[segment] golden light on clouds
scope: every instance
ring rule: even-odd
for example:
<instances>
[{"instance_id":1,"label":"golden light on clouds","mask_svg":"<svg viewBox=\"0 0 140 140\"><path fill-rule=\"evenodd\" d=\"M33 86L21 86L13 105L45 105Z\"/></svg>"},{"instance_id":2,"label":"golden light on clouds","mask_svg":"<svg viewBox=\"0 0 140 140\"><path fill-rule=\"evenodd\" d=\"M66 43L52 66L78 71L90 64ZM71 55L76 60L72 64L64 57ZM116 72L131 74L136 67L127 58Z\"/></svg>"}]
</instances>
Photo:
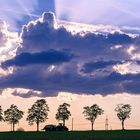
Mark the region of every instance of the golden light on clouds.
<instances>
[{"instance_id":1,"label":"golden light on clouds","mask_svg":"<svg viewBox=\"0 0 140 140\"><path fill-rule=\"evenodd\" d=\"M14 68L12 67L7 68L9 69L2 69L0 66L0 77L7 76L5 75L12 74L14 70Z\"/></svg>"},{"instance_id":2,"label":"golden light on clouds","mask_svg":"<svg viewBox=\"0 0 140 140\"><path fill-rule=\"evenodd\" d=\"M68 102L76 101L79 95L70 93L63 92L59 92L57 98L58 101L67 101L65 102L69 101Z\"/></svg>"},{"instance_id":3,"label":"golden light on clouds","mask_svg":"<svg viewBox=\"0 0 140 140\"><path fill-rule=\"evenodd\" d=\"M114 70L123 75L128 74L135 74L140 73L140 66L135 63L130 62L126 62L122 64L118 64L114 66L113 67Z\"/></svg>"}]
</instances>

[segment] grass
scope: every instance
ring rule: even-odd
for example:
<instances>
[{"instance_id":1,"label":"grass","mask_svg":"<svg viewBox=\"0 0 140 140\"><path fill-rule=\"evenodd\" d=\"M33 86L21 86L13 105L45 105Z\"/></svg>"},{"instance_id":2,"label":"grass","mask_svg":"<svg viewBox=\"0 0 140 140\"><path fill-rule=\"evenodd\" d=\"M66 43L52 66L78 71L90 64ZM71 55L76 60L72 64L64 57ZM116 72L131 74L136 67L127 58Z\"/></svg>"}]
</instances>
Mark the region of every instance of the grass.
<instances>
[{"instance_id":1,"label":"grass","mask_svg":"<svg viewBox=\"0 0 140 140\"><path fill-rule=\"evenodd\" d=\"M123 131L117 130L115 131L82 131L64 132L0 132L0 140L140 140L140 130L127 130Z\"/></svg>"}]
</instances>

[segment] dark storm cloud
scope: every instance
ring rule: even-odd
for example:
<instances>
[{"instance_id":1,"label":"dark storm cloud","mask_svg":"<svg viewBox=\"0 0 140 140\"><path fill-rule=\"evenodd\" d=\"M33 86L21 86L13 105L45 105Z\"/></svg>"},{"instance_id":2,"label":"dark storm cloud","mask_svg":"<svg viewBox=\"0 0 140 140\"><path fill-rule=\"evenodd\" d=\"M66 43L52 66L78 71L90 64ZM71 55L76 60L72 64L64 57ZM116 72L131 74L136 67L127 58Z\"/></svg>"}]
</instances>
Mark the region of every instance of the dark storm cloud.
<instances>
[{"instance_id":1,"label":"dark storm cloud","mask_svg":"<svg viewBox=\"0 0 140 140\"><path fill-rule=\"evenodd\" d=\"M120 44L118 43L123 44L129 44L133 42L133 39L127 35L126 34L122 34L116 33L114 34L109 34L107 40L110 42L108 43L115 44Z\"/></svg>"},{"instance_id":2,"label":"dark storm cloud","mask_svg":"<svg viewBox=\"0 0 140 140\"><path fill-rule=\"evenodd\" d=\"M60 64L64 62L68 62L72 59L73 55L70 54L65 52L53 50L49 50L48 52L44 52L34 53L33 54L29 53L22 53L18 55L14 58L6 61L3 63L2 64L3 67L16 66L24 66L34 64L49 64L47 65L54 64Z\"/></svg>"},{"instance_id":3,"label":"dark storm cloud","mask_svg":"<svg viewBox=\"0 0 140 140\"><path fill-rule=\"evenodd\" d=\"M76 74L60 73L54 73L43 77L43 72L37 74L38 69L33 71L23 75L23 72L8 77L7 78L6 80L0 81L0 85L4 88L8 86L12 88L21 88L19 87L26 88L30 88L32 89L41 91L43 93L38 95L43 97L48 96L53 96L57 95L58 92L62 91L74 93L83 94L94 94L99 93L103 95L118 93L125 92L139 94L139 88L135 87L135 83L137 83L136 85L140 84L139 80L140 76L139 74L132 74L122 75L118 73L114 72L107 76L101 77L87 77ZM31 97L33 94L26 93L28 94L21 94L21 96L27 98L27 97ZM16 96L20 95L19 93L15 93ZM33 95L37 96L37 93Z\"/></svg>"},{"instance_id":4,"label":"dark storm cloud","mask_svg":"<svg viewBox=\"0 0 140 140\"><path fill-rule=\"evenodd\" d=\"M76 93L83 94L93 94L98 93L104 95L125 92L140 94L140 89L134 87L135 83L138 85L140 80L140 76L139 73L134 74L130 72L123 75L115 70L113 67L117 65L123 65L128 62L135 63L136 65L136 60L131 59L132 52L129 49L131 45L138 46L139 44L139 37L135 37L131 35L126 34L120 31L108 31L108 33L103 33L91 32L89 31L85 33L81 32L75 34L71 32L66 28L61 26L57 28L55 16L51 13L44 13L42 19L32 22L24 26L21 34L22 46L17 51L17 55L13 59L3 62L3 66L14 66L14 72L6 76L0 78L0 88L5 88L9 87L14 88L24 88L36 90L42 92L42 94L38 96L55 96L60 91ZM24 95L23 93L21 97L29 97L33 94ZM138 48L137 46L135 52L136 52ZM50 67L54 64L53 68ZM38 65L32 65L34 64L40 64ZM21 95L16 93L15 95ZM88 74L93 72L93 74Z\"/></svg>"},{"instance_id":5,"label":"dark storm cloud","mask_svg":"<svg viewBox=\"0 0 140 140\"><path fill-rule=\"evenodd\" d=\"M97 62L85 63L82 68L81 71L82 72L86 73L90 73L96 70L105 68L109 66L112 66L117 64L121 64L121 62L117 61L99 61Z\"/></svg>"}]
</instances>

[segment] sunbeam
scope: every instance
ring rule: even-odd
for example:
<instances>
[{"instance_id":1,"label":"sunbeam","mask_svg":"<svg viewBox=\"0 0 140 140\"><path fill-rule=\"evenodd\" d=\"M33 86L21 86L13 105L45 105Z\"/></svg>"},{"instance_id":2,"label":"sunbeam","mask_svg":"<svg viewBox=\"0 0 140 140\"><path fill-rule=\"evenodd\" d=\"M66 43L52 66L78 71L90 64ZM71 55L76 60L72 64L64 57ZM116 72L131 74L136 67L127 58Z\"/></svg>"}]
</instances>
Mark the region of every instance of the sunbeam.
<instances>
[{"instance_id":1,"label":"sunbeam","mask_svg":"<svg viewBox=\"0 0 140 140\"><path fill-rule=\"evenodd\" d=\"M30 13L26 13L18 11L11 9L1 9L1 11L7 11L8 12L17 14L22 15L26 15L30 17L40 18L39 17L39 15Z\"/></svg>"},{"instance_id":2,"label":"sunbeam","mask_svg":"<svg viewBox=\"0 0 140 140\"><path fill-rule=\"evenodd\" d=\"M99 24L105 24L121 26L128 24L131 26L139 26L140 22L139 12L140 12L139 7L136 5L140 4L140 1L137 1L137 0L134 2L131 0L130 0L127 3L120 0L89 0L88 2L83 0L72 1L68 0L67 1L63 0L55 0L56 13L57 17L61 19L65 19L71 21L86 23Z\"/></svg>"},{"instance_id":3,"label":"sunbeam","mask_svg":"<svg viewBox=\"0 0 140 140\"><path fill-rule=\"evenodd\" d=\"M24 4L25 3L20 0L17 0L18 3L23 9L26 13L26 15L28 15L32 20L32 13L31 15L29 8L28 10Z\"/></svg>"}]
</instances>

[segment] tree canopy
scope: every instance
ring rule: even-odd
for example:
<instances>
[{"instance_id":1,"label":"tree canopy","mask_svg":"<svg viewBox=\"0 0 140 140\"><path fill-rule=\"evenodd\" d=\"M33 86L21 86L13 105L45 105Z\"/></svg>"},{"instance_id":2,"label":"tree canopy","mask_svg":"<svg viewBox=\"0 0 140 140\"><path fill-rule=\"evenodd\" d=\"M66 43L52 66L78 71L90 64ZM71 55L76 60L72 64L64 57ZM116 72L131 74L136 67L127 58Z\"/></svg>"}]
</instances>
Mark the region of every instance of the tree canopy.
<instances>
[{"instance_id":1,"label":"tree canopy","mask_svg":"<svg viewBox=\"0 0 140 140\"><path fill-rule=\"evenodd\" d=\"M61 104L63 105L59 105L56 116L56 118L59 122L60 120L63 121L63 126L65 126L65 120L68 120L71 115L70 110L69 112L68 107L70 107L70 105L66 103Z\"/></svg>"},{"instance_id":2,"label":"tree canopy","mask_svg":"<svg viewBox=\"0 0 140 140\"><path fill-rule=\"evenodd\" d=\"M48 114L49 108L47 102L43 99L39 99L41 100L38 100L32 105L30 109L28 109L28 113L27 120L31 126L34 122L35 122L37 126L37 131L39 131L39 124L46 121Z\"/></svg>"},{"instance_id":3,"label":"tree canopy","mask_svg":"<svg viewBox=\"0 0 140 140\"><path fill-rule=\"evenodd\" d=\"M104 110L103 110L96 104L91 105L93 106L87 106L82 109L84 109L83 113L87 120L89 120L91 123L91 128L93 131L93 127L95 120L98 116L103 114Z\"/></svg>"},{"instance_id":4,"label":"tree canopy","mask_svg":"<svg viewBox=\"0 0 140 140\"><path fill-rule=\"evenodd\" d=\"M12 104L9 109L8 108L5 112L4 110L4 120L10 123L11 125L12 123L12 129L14 132L15 128L15 124L19 123L19 121L23 116L24 112L18 109L18 107L16 105Z\"/></svg>"},{"instance_id":5,"label":"tree canopy","mask_svg":"<svg viewBox=\"0 0 140 140\"><path fill-rule=\"evenodd\" d=\"M3 115L3 111L1 105L0 108L0 121L3 121L4 120Z\"/></svg>"},{"instance_id":6,"label":"tree canopy","mask_svg":"<svg viewBox=\"0 0 140 140\"><path fill-rule=\"evenodd\" d=\"M116 113L117 111L117 116L121 122L122 124L122 128L124 131L124 122L125 120L130 118L131 112L131 105L129 104L118 104L116 108L115 109Z\"/></svg>"}]
</instances>

